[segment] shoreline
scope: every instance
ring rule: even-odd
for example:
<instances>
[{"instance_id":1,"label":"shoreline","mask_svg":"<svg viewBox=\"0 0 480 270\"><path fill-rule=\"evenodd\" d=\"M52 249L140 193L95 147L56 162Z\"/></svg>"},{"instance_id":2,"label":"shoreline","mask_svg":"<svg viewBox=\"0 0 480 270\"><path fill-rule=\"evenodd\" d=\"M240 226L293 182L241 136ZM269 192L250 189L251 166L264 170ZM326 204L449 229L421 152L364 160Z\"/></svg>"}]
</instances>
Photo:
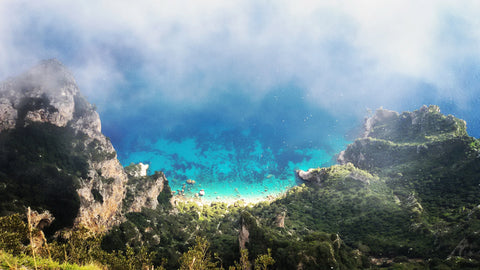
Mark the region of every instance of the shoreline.
<instances>
[{"instance_id":1,"label":"shoreline","mask_svg":"<svg viewBox=\"0 0 480 270\"><path fill-rule=\"evenodd\" d=\"M279 198L284 196L288 190L283 191L285 192L278 193L274 193L266 195L252 196L238 196L240 197L234 196L235 197L229 196L217 196L216 198L206 197L183 196L181 195L173 195L171 201L173 205L177 205L178 202L191 202L195 203L200 206L209 206L215 203L223 203L228 206L232 206L240 203L244 205L244 206L255 205L262 202L272 202Z\"/></svg>"}]
</instances>

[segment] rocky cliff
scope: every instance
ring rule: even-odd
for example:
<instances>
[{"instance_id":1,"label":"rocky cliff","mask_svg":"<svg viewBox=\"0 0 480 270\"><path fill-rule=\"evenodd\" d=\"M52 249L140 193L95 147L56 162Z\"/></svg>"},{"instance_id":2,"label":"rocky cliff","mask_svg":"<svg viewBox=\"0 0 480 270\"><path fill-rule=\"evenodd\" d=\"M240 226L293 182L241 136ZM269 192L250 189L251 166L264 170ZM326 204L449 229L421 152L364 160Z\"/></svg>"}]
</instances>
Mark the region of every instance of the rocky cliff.
<instances>
[{"instance_id":1,"label":"rocky cliff","mask_svg":"<svg viewBox=\"0 0 480 270\"><path fill-rule=\"evenodd\" d=\"M461 149L464 142L473 140L467 134L465 121L456 118L451 115L442 115L438 106L424 106L418 110L411 112L405 112L401 114L391 111L380 109L371 117L366 119L364 136L358 139L344 151L340 154L338 159L339 163L344 164L351 161L356 167L364 169L382 168L400 164L420 158L424 158L429 155L433 158L443 154L452 154L449 152Z\"/></svg>"},{"instance_id":2,"label":"rocky cliff","mask_svg":"<svg viewBox=\"0 0 480 270\"><path fill-rule=\"evenodd\" d=\"M152 175L147 175L148 166L141 163L137 164L132 164L125 168L129 179L127 185L127 189L123 207L126 212L140 212L144 207L154 209L158 206L159 202L158 198L162 191L166 191L170 188L165 189L165 186L169 184L165 176L162 172L156 172Z\"/></svg>"},{"instance_id":3,"label":"rocky cliff","mask_svg":"<svg viewBox=\"0 0 480 270\"><path fill-rule=\"evenodd\" d=\"M417 111L400 113L381 109L377 110L374 115L365 121L365 130L362 137L357 139L340 154L338 160L340 165L297 172L297 176L309 186L318 189L324 197L317 208L330 205L331 209L326 208L324 213L329 214L336 208L341 208L336 213L343 215L337 222L343 225L337 227L345 237L358 240L369 246L376 245L377 254L402 254L408 256L431 257L464 256L477 259L480 252L477 244L479 240L478 197L480 190L480 142L466 133L466 122L451 115L443 115L438 106L422 106ZM368 194L351 198L344 192L353 187L357 188L352 192ZM378 231L373 234L371 223L377 223ZM362 206L365 200L372 200L369 207ZM362 215L369 216L367 220L361 220ZM383 243L387 238L393 245ZM338 201L332 206L331 200ZM390 228L382 232L385 226ZM329 221L328 226L335 224ZM406 251L401 250L409 245Z\"/></svg>"},{"instance_id":4,"label":"rocky cliff","mask_svg":"<svg viewBox=\"0 0 480 270\"><path fill-rule=\"evenodd\" d=\"M58 60L46 60L20 76L8 79L0 85L0 141L3 146L0 150L1 170L0 180L3 184L0 193L9 194L1 199L0 210L4 213L20 209L25 206L50 210L61 223L57 227L83 225L94 231L103 231L122 221L122 204L127 192L127 175L117 158L115 150L108 138L101 133L101 124L99 116L92 105L82 96L71 73ZM153 196L163 188L164 178L158 178ZM140 203L132 212L142 207ZM155 207L155 203L150 203L149 207ZM23 172L18 170L23 167Z\"/></svg>"}]
</instances>

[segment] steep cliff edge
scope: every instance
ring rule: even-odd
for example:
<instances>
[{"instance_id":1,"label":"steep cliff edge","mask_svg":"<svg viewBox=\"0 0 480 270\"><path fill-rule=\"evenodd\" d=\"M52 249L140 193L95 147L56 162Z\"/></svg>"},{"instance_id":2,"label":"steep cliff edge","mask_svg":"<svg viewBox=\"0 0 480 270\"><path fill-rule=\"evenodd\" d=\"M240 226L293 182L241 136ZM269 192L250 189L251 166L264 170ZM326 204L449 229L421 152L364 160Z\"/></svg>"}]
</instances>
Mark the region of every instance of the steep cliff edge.
<instances>
[{"instance_id":1,"label":"steep cliff edge","mask_svg":"<svg viewBox=\"0 0 480 270\"><path fill-rule=\"evenodd\" d=\"M378 110L373 117L366 120L365 130L365 137L358 139L345 150L339 157L339 163L344 164L350 162L356 167L379 175L388 178L387 184L400 194L405 190L416 193L426 207L432 210L441 205L441 201L449 201L444 207L450 211L455 211L459 208L475 206L478 202L475 198L480 190L479 184L480 152L480 142L466 133L466 122L450 115L446 116L440 113L438 106L424 106L418 110L399 114L384 110Z\"/></svg>"},{"instance_id":2,"label":"steep cliff edge","mask_svg":"<svg viewBox=\"0 0 480 270\"><path fill-rule=\"evenodd\" d=\"M157 171L152 175L147 175L148 166L141 163L137 164L132 164L126 167L125 170L128 176L127 188L126 195L123 202L123 208L125 212L141 212L142 208L146 208L155 209L162 200L159 196L163 193L171 194L167 179L163 173ZM162 203L169 203L169 198L165 201Z\"/></svg>"},{"instance_id":3,"label":"steep cliff edge","mask_svg":"<svg viewBox=\"0 0 480 270\"><path fill-rule=\"evenodd\" d=\"M459 154L464 148L469 149L469 145L476 140L467 135L465 121L461 120L450 115L446 116L441 114L438 106L424 106L418 110L411 112L398 113L382 109L377 110L375 114L365 121L365 132L363 138L358 139L339 155L338 161L342 164L349 162L360 168L365 169L385 168L390 166L394 166L408 162L413 162L420 158L433 158L447 160L440 155Z\"/></svg>"},{"instance_id":4,"label":"steep cliff edge","mask_svg":"<svg viewBox=\"0 0 480 270\"><path fill-rule=\"evenodd\" d=\"M375 235L383 240L390 239L391 244L404 242L403 247L409 246L408 252L403 253L401 246L393 248L391 254L402 253L407 256L433 257L462 256L479 259L480 251L477 244L480 239L477 214L480 203L478 196L480 192L480 142L466 133L466 122L451 115L443 115L438 106L424 106L414 112L398 113L382 109L377 110L374 115L366 120L364 135L351 144L338 157L339 164L330 168L313 169L297 172L297 176L310 186L318 189L326 194L344 194L343 189L356 185L361 188L357 192L363 190L369 192L369 197L357 197L358 203L365 199L376 197L375 207L362 208L361 214L367 215L380 210L376 215L381 217L379 223L391 228L384 233L378 231ZM365 244L370 245L358 232L350 231L343 226L344 234L359 240ZM345 218L345 212L357 208L359 204L355 204L342 209L342 223ZM368 232L368 222L355 222L355 226ZM384 246L380 249L384 255L388 247ZM389 234L395 230L399 238ZM342 184L347 180L352 182L348 185ZM382 210L386 205L390 205L388 210ZM375 246L382 242L377 240ZM325 201L321 204L332 204Z\"/></svg>"},{"instance_id":5,"label":"steep cliff edge","mask_svg":"<svg viewBox=\"0 0 480 270\"><path fill-rule=\"evenodd\" d=\"M27 205L40 210L49 209L56 218L53 229L81 225L97 232L103 231L121 222L123 218L122 206L127 190L128 177L117 158L115 150L110 141L101 132L101 124L99 116L92 105L82 96L71 73L58 60L46 60L20 76L8 80L0 84L0 196L0 215L21 210ZM163 177L158 185L163 188Z\"/></svg>"}]
</instances>

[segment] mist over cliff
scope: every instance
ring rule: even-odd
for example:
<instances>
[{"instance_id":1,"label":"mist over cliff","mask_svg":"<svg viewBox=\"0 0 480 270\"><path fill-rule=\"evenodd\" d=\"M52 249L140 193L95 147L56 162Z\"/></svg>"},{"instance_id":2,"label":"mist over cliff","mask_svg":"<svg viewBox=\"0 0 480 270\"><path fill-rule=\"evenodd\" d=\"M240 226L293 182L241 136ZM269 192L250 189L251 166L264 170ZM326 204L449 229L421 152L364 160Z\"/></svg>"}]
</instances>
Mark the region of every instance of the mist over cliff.
<instances>
[{"instance_id":1,"label":"mist over cliff","mask_svg":"<svg viewBox=\"0 0 480 270\"><path fill-rule=\"evenodd\" d=\"M126 181L138 178L138 175L127 175L119 161L116 152L109 139L102 134L100 118L94 107L82 95L71 72L57 59L43 60L27 71L0 83L0 184L0 215L6 215L18 212L22 213L29 207L37 211L48 211L53 215L51 232L68 227L84 227L95 232L102 232L122 222L125 212L138 211L143 207L156 208L156 198L163 189L165 178L163 174L155 174L148 179L144 179L147 183L140 185L144 192L138 193L135 185L128 187ZM135 195L139 197L124 204L125 197ZM153 196L153 202L145 202Z\"/></svg>"},{"instance_id":2,"label":"mist over cliff","mask_svg":"<svg viewBox=\"0 0 480 270\"><path fill-rule=\"evenodd\" d=\"M235 133L235 141L243 140L241 131L248 131L266 147L274 147L274 153L287 148L279 147L284 141L291 147L300 149L312 145L333 155L337 148L331 137L342 140L346 132L357 127L368 112L381 106L399 111L413 110L425 104L438 104L446 114L450 113L467 121L470 135L480 137L477 107L480 103L478 94L479 54L478 5L472 1L459 5L449 1L430 1L420 5L413 1L389 5L379 1L358 4L303 1L297 5L282 1L267 4L254 1L209 1L201 3L142 1L136 4L59 1L51 0L40 3L6 0L0 4L1 21L0 36L0 77L5 78L18 73L42 59L57 57L70 67L89 101L96 104L103 121L104 131L120 151L122 163L129 163L131 151L162 140L172 143L194 138L204 141L210 138L206 134L226 131L231 135L218 135L225 139Z\"/></svg>"},{"instance_id":3,"label":"mist over cliff","mask_svg":"<svg viewBox=\"0 0 480 270\"><path fill-rule=\"evenodd\" d=\"M443 113L437 105L423 106L412 112L397 112L379 108L365 120L359 136L338 155L338 165L328 166L332 161L326 146L316 150L314 140L308 145L298 144L294 146L264 139L259 135L282 129L269 126L231 132L222 126L193 126L197 137L177 136L147 144L133 153L173 167L171 186L162 171L147 174L148 164L134 164L122 168L112 143L101 133L101 121L93 106L82 95L71 73L56 59L42 61L27 71L0 83L0 259L0 265L27 265L30 252L35 252L41 261L48 256L50 265L57 261L83 264L93 262L116 269L137 269L154 265L173 269L202 262L213 266L238 265L237 257L247 264L274 265L274 269L317 268L361 269L398 267L460 269L476 269L480 265L479 228L480 213L478 205L480 156L480 140L468 135L466 121ZM325 161L326 166L295 170L296 181L290 181L290 173L299 164L308 167L305 155L316 164ZM174 173L198 173L199 178L185 180ZM261 200L246 200L249 192L257 198L261 194ZM280 106L288 106L281 99L276 96ZM346 142L337 138L338 147ZM209 248L215 253L214 258L207 252ZM20 262L15 255L27 259ZM263 104L268 110L272 104Z\"/></svg>"},{"instance_id":4,"label":"mist over cliff","mask_svg":"<svg viewBox=\"0 0 480 270\"><path fill-rule=\"evenodd\" d=\"M132 162L150 163L150 170L163 170L179 183L190 178L213 183L229 181L238 188L237 180L260 182L273 175L282 180L284 186L292 185L293 170L331 164L337 154L355 137L363 118L381 106L398 111L414 110L425 104L438 104L443 112L467 120L469 135L480 137L478 80L480 57L477 47L480 42L478 11L480 7L472 0L462 5L447 1L430 1L420 5L413 1L388 5L380 1L357 4L325 1L300 1L299 5L281 1L267 4L254 1L208 1L204 3L141 1L137 4L92 2L81 3L50 0L39 3L6 0L0 4L1 25L0 32L0 77L5 78L35 64L39 59L58 58L70 67L87 99L96 105L103 122L103 131L119 152L119 158L124 166Z\"/></svg>"},{"instance_id":5,"label":"mist over cliff","mask_svg":"<svg viewBox=\"0 0 480 270\"><path fill-rule=\"evenodd\" d=\"M480 212L478 196L480 189L480 92L480 6L477 1L335 1L268 1L248 0L162 1L150 0L128 1L1 0L0 11L0 268L18 264L4 261L7 253L24 256L37 249L40 257L83 264L89 262L114 269L179 268L182 263L193 265L200 258L191 259L196 247L210 248L215 258L202 257L224 267L236 265L248 254L252 265L256 258L275 259L274 269L361 269L365 268L478 269L480 265ZM27 236L27 207L32 208L38 244ZM262 203L245 205L249 196L262 199Z\"/></svg>"}]
</instances>

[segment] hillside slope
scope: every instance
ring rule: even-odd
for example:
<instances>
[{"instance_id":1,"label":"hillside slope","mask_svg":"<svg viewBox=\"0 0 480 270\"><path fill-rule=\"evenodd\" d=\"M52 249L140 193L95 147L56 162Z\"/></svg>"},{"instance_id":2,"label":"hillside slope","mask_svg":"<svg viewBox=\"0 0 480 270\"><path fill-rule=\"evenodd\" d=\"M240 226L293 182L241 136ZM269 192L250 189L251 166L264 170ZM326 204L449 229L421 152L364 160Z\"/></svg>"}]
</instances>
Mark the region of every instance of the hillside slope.
<instances>
[{"instance_id":1,"label":"hillside slope","mask_svg":"<svg viewBox=\"0 0 480 270\"><path fill-rule=\"evenodd\" d=\"M22 212L24 218L27 207L32 207L38 217L52 217L42 211L50 211L56 221L47 229L52 233L65 228L82 228L76 233L95 232L83 240L69 244L73 255L80 249L91 261L91 248L84 240L93 237L98 261L105 250L120 269L129 269L115 257L124 254L133 259L148 255L148 264L163 265L171 269L178 268L197 241L208 245L218 264L224 266L235 265L248 250L249 258L274 258L274 269L357 269L373 267L404 267L434 269L479 269L480 262L480 141L467 135L465 122L452 116L443 115L437 106L425 106L413 112L398 113L382 109L366 120L364 134L338 155L339 164L328 168L314 168L307 171L297 171L299 184L278 198L253 205L246 205L241 200L232 205L219 202L208 205L186 200L180 196L171 201L171 192L164 174L159 172L146 176L145 166L132 164L123 169L110 142L102 133L99 115L80 93L70 72L57 60L47 60L21 75L0 84L0 217ZM2 229L0 233L22 251L26 251L26 226L17 214L17 222L3 227L21 229L21 233ZM53 245L65 253L64 244L71 240L61 238ZM42 219L37 228L41 230L47 221ZM5 217L4 223L13 218ZM6 240L1 246L9 246Z\"/></svg>"},{"instance_id":2,"label":"hillside slope","mask_svg":"<svg viewBox=\"0 0 480 270\"><path fill-rule=\"evenodd\" d=\"M305 179L308 185L318 190L318 194L325 194L316 200L319 208L326 208L325 213L330 213L341 207L337 212L340 220L325 222L339 231L353 245L368 245L371 254L377 256L402 256L430 258L434 257L445 258L455 256L479 257L480 253L478 233L480 178L480 144L478 140L467 135L465 122L450 115L446 116L442 114L437 106L425 106L413 112L398 113L381 109L376 111L375 115L366 120L364 137L358 139L339 155L340 165L325 169L319 169L299 173L300 178ZM357 187L350 191L356 195L345 205L346 193L337 186L344 181L356 182ZM336 195L325 195L328 189ZM369 205L361 204L373 200ZM360 212L349 213L360 208ZM355 185L349 183L350 190Z\"/></svg>"},{"instance_id":3,"label":"hillside slope","mask_svg":"<svg viewBox=\"0 0 480 270\"><path fill-rule=\"evenodd\" d=\"M277 269L348 269L376 267L401 267L442 269L459 268L474 269L479 266L480 252L478 233L480 229L479 187L480 181L480 142L466 133L465 122L454 117L441 114L437 106L424 107L416 111L401 114L381 109L366 121L364 134L339 155L339 164L328 168L318 168L297 172L300 183L277 199L251 206L243 206L241 202L229 206L218 202L209 206L180 202L169 213L164 210L149 211L128 215L128 220L108 234L103 243L104 247L111 250L120 249L127 243L131 246L147 246L157 253L157 260L168 258L170 268L178 267L178 255L194 242L195 236L204 236L210 241L212 249L225 265L232 265L234 260L240 257L240 249L247 248L252 258L264 254L270 249Z\"/></svg>"}]
</instances>

